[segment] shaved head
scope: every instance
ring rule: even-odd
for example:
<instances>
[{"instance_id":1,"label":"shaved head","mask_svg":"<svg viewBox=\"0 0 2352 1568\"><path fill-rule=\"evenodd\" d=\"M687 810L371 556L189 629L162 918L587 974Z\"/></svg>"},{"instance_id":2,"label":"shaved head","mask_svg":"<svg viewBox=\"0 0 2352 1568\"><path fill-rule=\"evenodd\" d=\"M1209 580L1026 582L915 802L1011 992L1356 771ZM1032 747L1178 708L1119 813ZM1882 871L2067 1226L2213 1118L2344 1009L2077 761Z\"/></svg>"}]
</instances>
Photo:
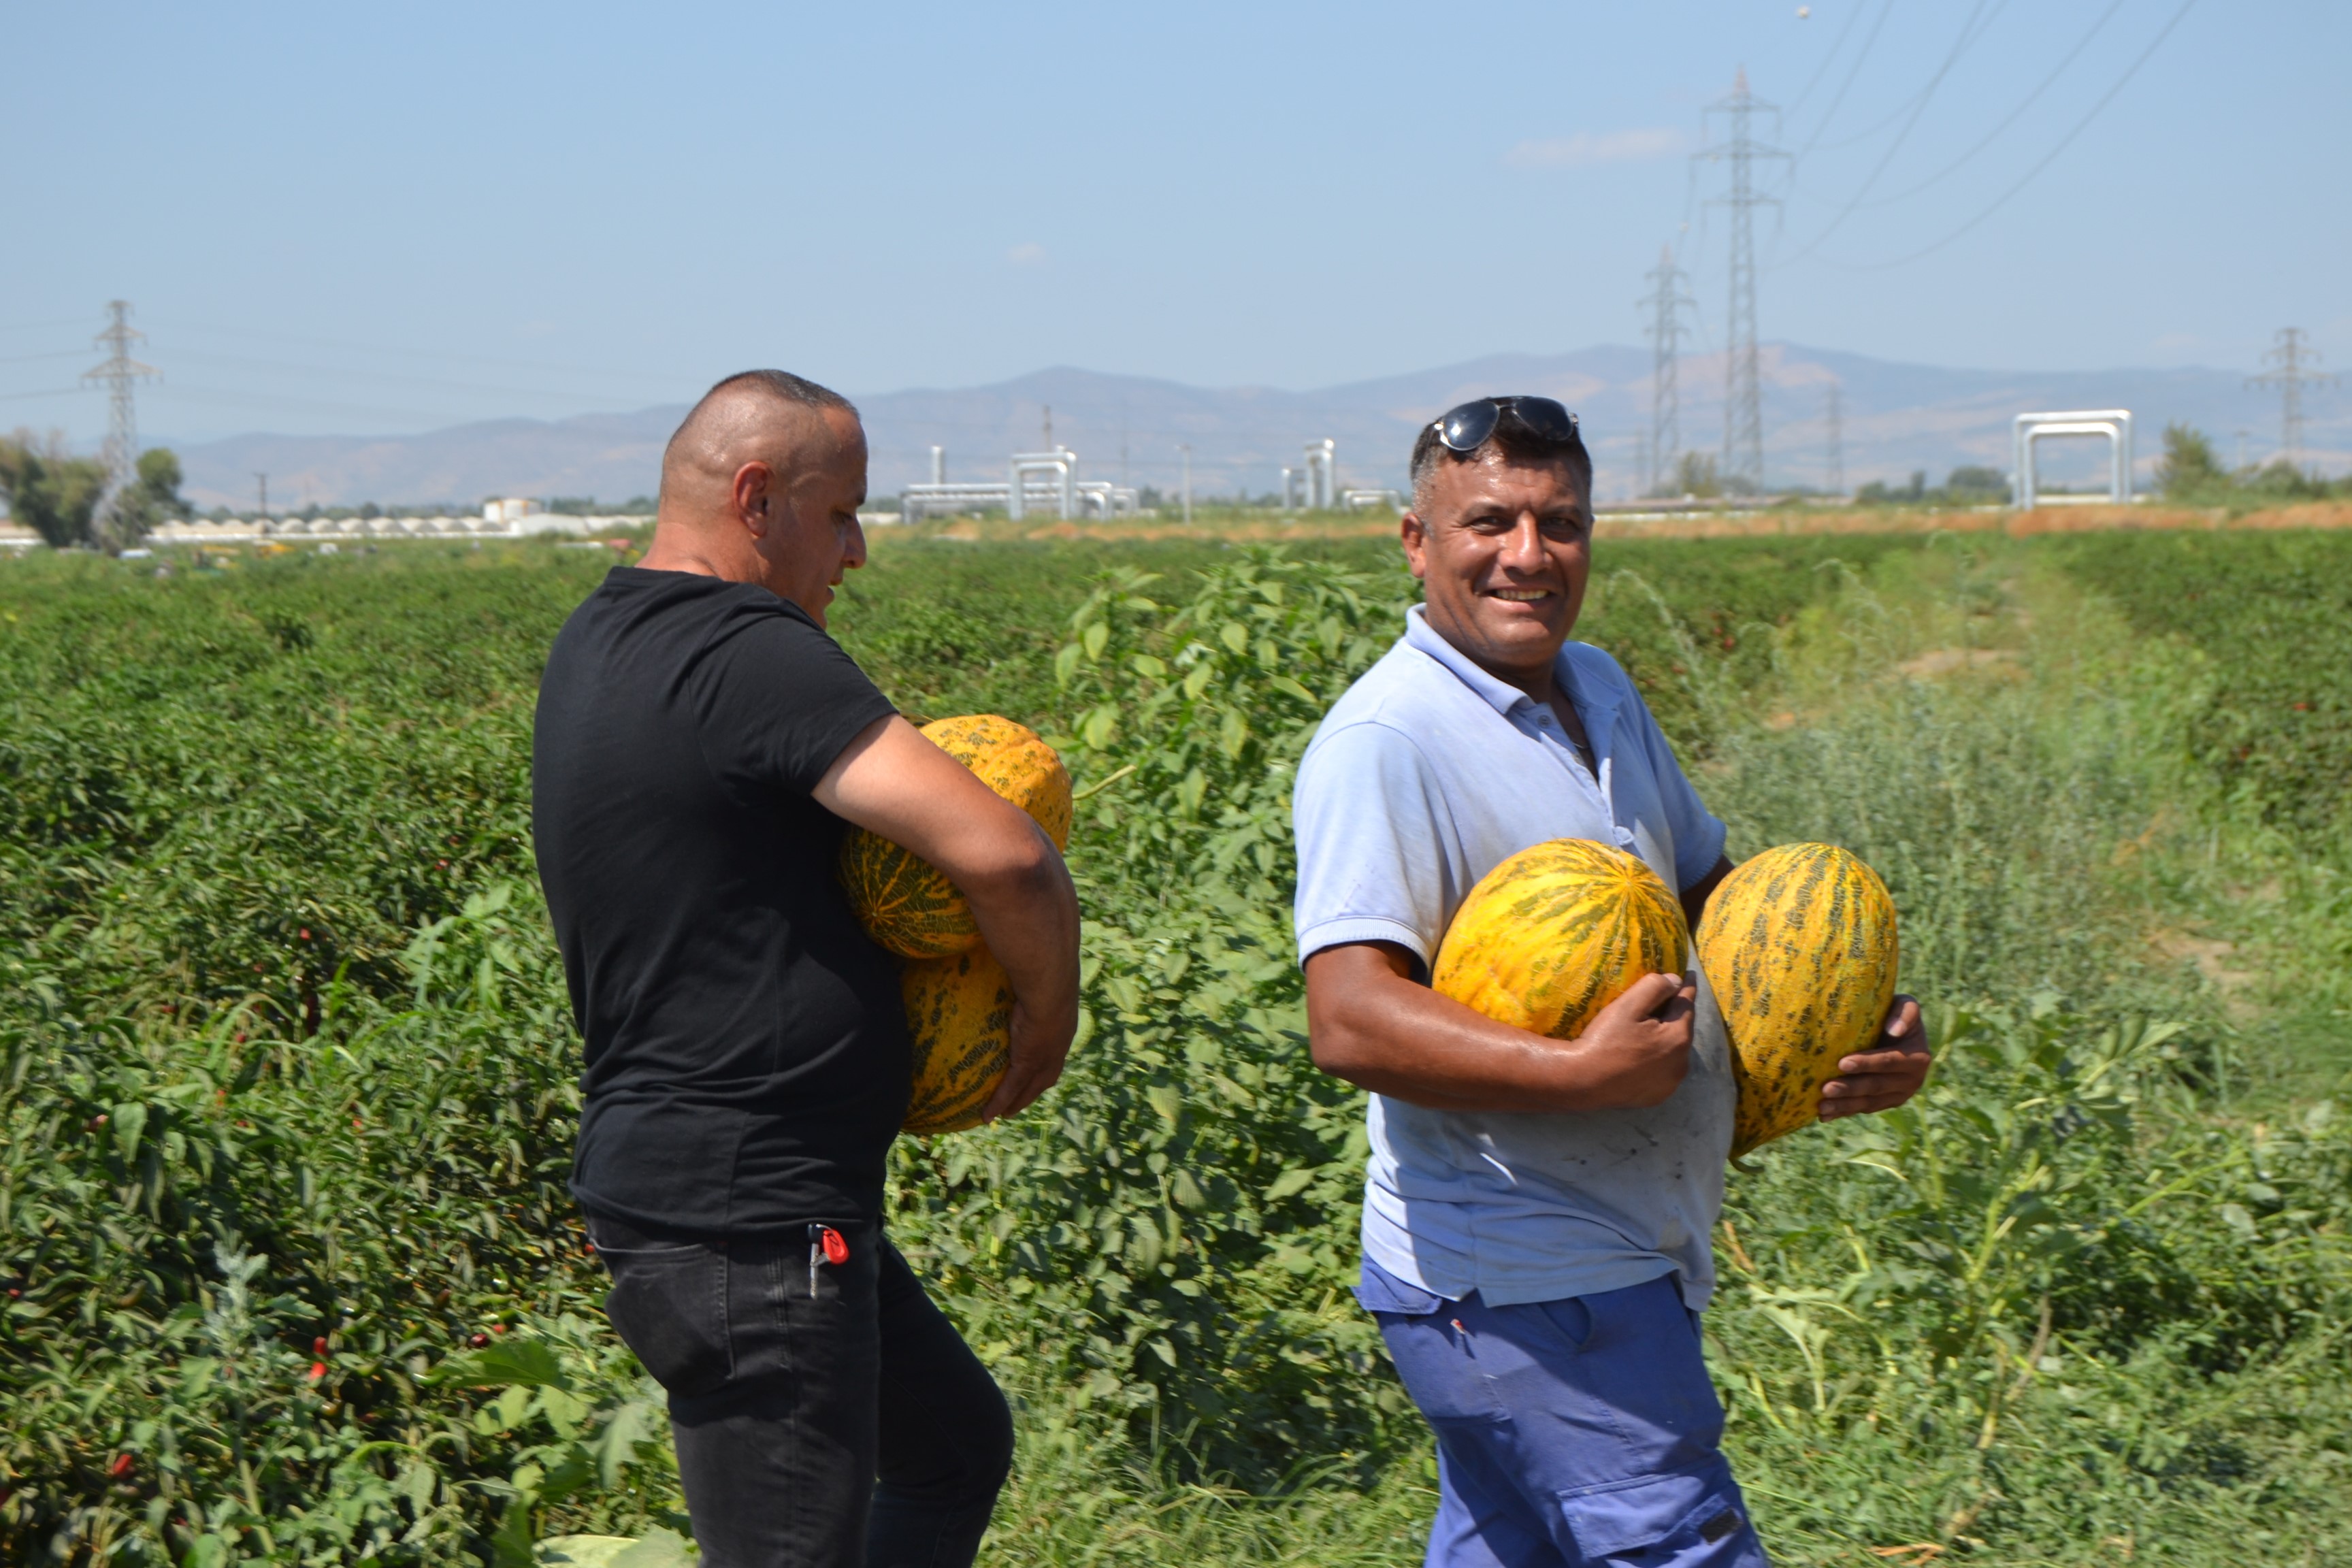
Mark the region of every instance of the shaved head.
<instances>
[{"instance_id":1,"label":"shaved head","mask_svg":"<svg viewBox=\"0 0 2352 1568\"><path fill-rule=\"evenodd\" d=\"M812 381L778 370L752 370L730 376L714 385L691 409L665 448L661 484L663 510L667 513L674 489L682 502L691 491L728 486L743 463L762 459L787 472L813 459L821 461L831 443L826 413L837 411L856 422L857 412L848 399Z\"/></svg>"},{"instance_id":2,"label":"shaved head","mask_svg":"<svg viewBox=\"0 0 2352 1568\"><path fill-rule=\"evenodd\" d=\"M688 415L665 448L655 539L642 564L647 569L700 573L762 585L807 611L820 624L844 571L863 563L866 547L856 513L866 495L866 448L856 410L845 398L816 384L780 370L755 370L730 376L713 386Z\"/></svg>"}]
</instances>

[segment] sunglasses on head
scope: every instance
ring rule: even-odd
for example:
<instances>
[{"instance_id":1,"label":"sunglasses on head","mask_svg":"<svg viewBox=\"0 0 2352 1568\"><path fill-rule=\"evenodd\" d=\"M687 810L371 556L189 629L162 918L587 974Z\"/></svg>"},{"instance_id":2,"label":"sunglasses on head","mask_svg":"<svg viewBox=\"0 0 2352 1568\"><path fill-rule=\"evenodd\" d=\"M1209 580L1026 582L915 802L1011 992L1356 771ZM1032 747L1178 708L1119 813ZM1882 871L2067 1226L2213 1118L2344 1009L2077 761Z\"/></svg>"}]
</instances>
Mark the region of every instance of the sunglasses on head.
<instances>
[{"instance_id":1,"label":"sunglasses on head","mask_svg":"<svg viewBox=\"0 0 2352 1568\"><path fill-rule=\"evenodd\" d=\"M1564 442L1578 438L1579 417L1556 400L1533 395L1486 396L1457 405L1432 424L1441 444L1457 454L1474 453L1492 437L1506 414L1515 416L1525 428L1544 440Z\"/></svg>"}]
</instances>

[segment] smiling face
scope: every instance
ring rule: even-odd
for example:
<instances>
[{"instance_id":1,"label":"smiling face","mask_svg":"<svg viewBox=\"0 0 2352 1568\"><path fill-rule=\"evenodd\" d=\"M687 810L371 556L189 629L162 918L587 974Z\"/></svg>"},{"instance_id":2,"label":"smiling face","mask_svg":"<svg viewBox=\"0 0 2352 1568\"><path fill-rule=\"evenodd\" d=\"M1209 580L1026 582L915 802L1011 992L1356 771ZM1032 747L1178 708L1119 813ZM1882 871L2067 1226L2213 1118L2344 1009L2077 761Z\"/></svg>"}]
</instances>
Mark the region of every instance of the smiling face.
<instances>
[{"instance_id":1,"label":"smiling face","mask_svg":"<svg viewBox=\"0 0 2352 1568\"><path fill-rule=\"evenodd\" d=\"M1540 697L1549 696L1552 664L1580 612L1590 569L1591 516L1588 486L1570 462L1513 460L1491 446L1466 462L1441 461L1428 478L1415 510L1402 520L1402 542L1412 574L1423 583L1428 623L1446 641L1487 671Z\"/></svg>"}]
</instances>

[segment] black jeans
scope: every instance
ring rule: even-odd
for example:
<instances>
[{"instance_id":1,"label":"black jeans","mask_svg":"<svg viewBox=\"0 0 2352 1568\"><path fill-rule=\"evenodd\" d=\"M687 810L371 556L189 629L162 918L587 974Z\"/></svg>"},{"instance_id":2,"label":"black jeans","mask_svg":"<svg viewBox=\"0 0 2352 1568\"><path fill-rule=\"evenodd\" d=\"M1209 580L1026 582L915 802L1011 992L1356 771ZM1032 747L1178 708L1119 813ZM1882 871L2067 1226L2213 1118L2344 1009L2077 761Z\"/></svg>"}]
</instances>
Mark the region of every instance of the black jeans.
<instances>
[{"instance_id":1,"label":"black jeans","mask_svg":"<svg viewBox=\"0 0 2352 1568\"><path fill-rule=\"evenodd\" d=\"M602 1215L589 1215L589 1232L614 1280L605 1309L614 1328L667 1394L680 1474L704 1568L969 1568L1012 1459L1012 1416L1001 1392L877 1226L833 1222L848 1248L841 1263L826 1262L805 1234L701 1239L648 1233Z\"/></svg>"}]
</instances>

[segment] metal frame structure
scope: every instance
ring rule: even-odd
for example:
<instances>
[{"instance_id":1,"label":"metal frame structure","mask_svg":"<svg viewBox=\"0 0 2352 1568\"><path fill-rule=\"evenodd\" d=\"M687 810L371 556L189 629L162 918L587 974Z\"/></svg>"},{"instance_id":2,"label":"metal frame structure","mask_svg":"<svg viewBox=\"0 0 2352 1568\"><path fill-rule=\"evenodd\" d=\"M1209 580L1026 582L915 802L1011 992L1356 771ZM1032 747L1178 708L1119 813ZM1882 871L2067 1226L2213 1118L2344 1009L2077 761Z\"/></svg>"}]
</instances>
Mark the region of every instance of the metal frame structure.
<instances>
[{"instance_id":1,"label":"metal frame structure","mask_svg":"<svg viewBox=\"0 0 2352 1568\"><path fill-rule=\"evenodd\" d=\"M2031 510L2040 502L2036 482L2034 444L2042 437L2065 436L2104 436L2110 442L2110 500L2119 505L2132 500L2134 449L2131 412L2124 409L2027 412L2015 416L2013 424L2013 469L2014 504L2018 510Z\"/></svg>"},{"instance_id":2,"label":"metal frame structure","mask_svg":"<svg viewBox=\"0 0 2352 1568\"><path fill-rule=\"evenodd\" d=\"M1047 477L1052 484L1059 517L1066 521L1076 513L1076 453L1056 444L1051 451L1013 454L1010 460L1010 479L1006 493L1007 516L1016 521L1026 516L1026 499L1032 475Z\"/></svg>"}]
</instances>

